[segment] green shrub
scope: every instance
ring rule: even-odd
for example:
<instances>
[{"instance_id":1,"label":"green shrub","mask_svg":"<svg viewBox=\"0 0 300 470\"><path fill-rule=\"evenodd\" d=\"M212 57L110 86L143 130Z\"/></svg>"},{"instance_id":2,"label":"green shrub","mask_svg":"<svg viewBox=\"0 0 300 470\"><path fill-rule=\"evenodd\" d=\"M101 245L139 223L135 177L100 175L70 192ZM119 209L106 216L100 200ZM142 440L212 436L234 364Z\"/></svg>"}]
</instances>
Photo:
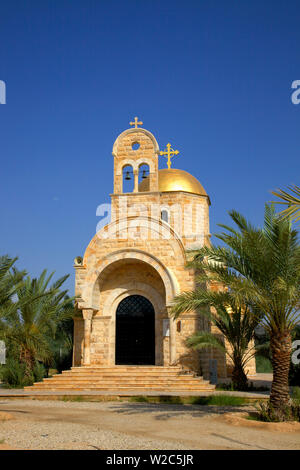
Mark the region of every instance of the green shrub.
<instances>
[{"instance_id":1,"label":"green shrub","mask_svg":"<svg viewBox=\"0 0 300 470\"><path fill-rule=\"evenodd\" d=\"M46 375L46 369L42 363L37 362L33 369L33 374L34 380L35 382L39 382L43 380L43 379Z\"/></svg>"},{"instance_id":2,"label":"green shrub","mask_svg":"<svg viewBox=\"0 0 300 470\"><path fill-rule=\"evenodd\" d=\"M1 379L4 384L9 387L14 388L21 388L25 386L33 384L34 379L33 375L25 377L25 366L18 361L14 359L8 359L6 364L1 367Z\"/></svg>"},{"instance_id":3,"label":"green shrub","mask_svg":"<svg viewBox=\"0 0 300 470\"><path fill-rule=\"evenodd\" d=\"M254 405L258 413L258 420L265 422L279 422L292 421L296 421L300 422L300 405L298 400L292 400L291 405L283 405L278 409L275 410L269 402L265 403L259 403Z\"/></svg>"},{"instance_id":4,"label":"green shrub","mask_svg":"<svg viewBox=\"0 0 300 470\"><path fill-rule=\"evenodd\" d=\"M1 379L5 386L12 388L21 388L32 385L36 381L41 381L45 375L45 369L43 365L37 362L33 369L31 374L25 374L25 365L21 363L17 360L13 358L9 358L6 363L0 369L0 375Z\"/></svg>"}]
</instances>

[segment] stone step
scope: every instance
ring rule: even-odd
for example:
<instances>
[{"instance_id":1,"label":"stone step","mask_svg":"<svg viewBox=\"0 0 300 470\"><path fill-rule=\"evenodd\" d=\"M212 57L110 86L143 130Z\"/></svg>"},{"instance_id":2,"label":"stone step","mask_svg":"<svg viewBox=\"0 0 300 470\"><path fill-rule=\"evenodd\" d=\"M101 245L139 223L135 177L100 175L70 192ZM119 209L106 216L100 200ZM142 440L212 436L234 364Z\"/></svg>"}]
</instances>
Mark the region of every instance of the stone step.
<instances>
[{"instance_id":1,"label":"stone step","mask_svg":"<svg viewBox=\"0 0 300 470\"><path fill-rule=\"evenodd\" d=\"M84 384L78 383L70 384L47 383L41 382L37 382L32 386L46 389L52 387L64 389L65 388L112 388L116 389L121 388L150 388L148 389L157 388L169 388L170 384L160 383L145 384L141 383L136 384L132 383L132 384L128 383L120 384L115 383L101 384ZM204 383L185 384L181 383L173 384L171 388L186 388L190 389L197 388L205 388L211 385L207 382L208 383L202 382Z\"/></svg>"},{"instance_id":2,"label":"stone step","mask_svg":"<svg viewBox=\"0 0 300 470\"><path fill-rule=\"evenodd\" d=\"M175 383L161 382L162 381L156 382L137 382L131 381L133 382L118 382L120 383L112 382L100 382L96 383L86 382L52 382L54 383L46 382L39 382L45 389L49 386L69 387L75 387L73 386L82 387L90 386L97 387L121 387L125 386L134 387L152 387L152 386L170 387L171 388L180 386L181 387L191 387L189 388L197 387L201 387L205 386L209 384L209 382L179 382ZM39 383L35 383L36 387Z\"/></svg>"},{"instance_id":3,"label":"stone step","mask_svg":"<svg viewBox=\"0 0 300 470\"><path fill-rule=\"evenodd\" d=\"M88 375L82 375L78 376L72 375L67 376L65 375L57 375L52 377L46 378L43 380L48 381L57 381L55 380L64 381L70 381L74 380L79 381L77 380L84 381L100 381L105 380L114 381L118 381L122 380L127 381L135 380L142 381L155 381L159 380L171 382L180 380L181 381L202 381L204 377L198 376L200 377L187 376L189 375L181 376L138 376L130 375L126 376L122 375L117 377L111 375L101 376L94 376L92 377Z\"/></svg>"},{"instance_id":4,"label":"stone step","mask_svg":"<svg viewBox=\"0 0 300 470\"><path fill-rule=\"evenodd\" d=\"M70 370L99 370L110 369L114 370L127 369L131 370L136 369L141 369L166 370L182 370L182 368L178 366L169 366L147 365L100 365L94 366L96 365L92 365L90 366L72 366Z\"/></svg>"},{"instance_id":5,"label":"stone step","mask_svg":"<svg viewBox=\"0 0 300 470\"><path fill-rule=\"evenodd\" d=\"M183 392L193 394L194 392L205 391L214 391L215 387L209 386L199 388L193 387L189 388L179 387L175 387L170 390L170 388L156 387L147 388L143 387L138 388L136 387L101 387L103 388L96 387L92 388L92 387L48 387L46 388L42 387L35 386L31 387L25 387L26 391L67 391L79 391L83 392L87 391L102 392L135 392L139 394L143 391L148 392L157 391L166 393L167 392Z\"/></svg>"},{"instance_id":6,"label":"stone step","mask_svg":"<svg viewBox=\"0 0 300 470\"><path fill-rule=\"evenodd\" d=\"M57 374L52 377L46 378L42 382L38 382L30 387L24 387L28 390L55 391L72 391L119 392L136 392L141 395L143 390L159 392L186 392L191 393L199 391L213 391L215 387L201 377L196 375L192 372L186 373L182 373L182 369L178 367L150 366L109 366L105 367L99 366L91 366L87 367L74 367L70 370Z\"/></svg>"},{"instance_id":7,"label":"stone step","mask_svg":"<svg viewBox=\"0 0 300 470\"><path fill-rule=\"evenodd\" d=\"M61 374L55 374L52 376L87 376L91 377L104 376L111 376L115 377L126 376L142 376L140 377L149 376L154 377L158 376L175 377L179 376L182 377L186 376L193 377L197 375L191 373L169 372L164 373L160 372L142 372L128 371L122 372L124 371L116 372L110 371L96 372L90 373L86 371L82 372L78 372L68 371Z\"/></svg>"},{"instance_id":8,"label":"stone step","mask_svg":"<svg viewBox=\"0 0 300 470\"><path fill-rule=\"evenodd\" d=\"M69 384L91 384L89 383L98 384L110 384L114 383L119 384L128 384L126 383L141 384L163 383L169 385L181 383L184 384L205 383L204 379L194 380L144 380L140 379L140 380L134 378L129 380L118 380L117 382L114 380L57 380L46 380L43 382L46 386L48 383Z\"/></svg>"},{"instance_id":9,"label":"stone step","mask_svg":"<svg viewBox=\"0 0 300 470\"><path fill-rule=\"evenodd\" d=\"M28 388L25 391L40 392L87 392L124 393L135 393L138 395L144 395L151 392L172 393L187 393L191 395L197 392L212 392L216 389L214 387L192 388L188 389L178 387L171 390L168 388L159 388L159 387L148 389L150 388L135 388L131 387L113 388L84 388L80 387L74 388L62 388L50 387L46 389L37 387Z\"/></svg>"},{"instance_id":10,"label":"stone step","mask_svg":"<svg viewBox=\"0 0 300 470\"><path fill-rule=\"evenodd\" d=\"M112 368L94 369L90 370L86 368L82 368L78 369L72 369L65 371L63 371L64 374L73 373L79 374L84 373L92 374L107 373L111 373L118 374L122 373L139 374L151 373L160 374L175 374L182 373L181 369L141 369L137 368L137 369L134 368L130 369L126 368L122 369Z\"/></svg>"},{"instance_id":11,"label":"stone step","mask_svg":"<svg viewBox=\"0 0 300 470\"><path fill-rule=\"evenodd\" d=\"M89 370L88 368L80 368L78 369L72 369L64 371L62 372L65 373L96 373L109 372L120 373L124 372L131 373L148 373L152 372L159 373L179 373L183 370L179 369L159 369L154 368L149 369L131 368L133 369L126 368L122 369L114 368L105 368L101 369L101 368Z\"/></svg>"}]
</instances>

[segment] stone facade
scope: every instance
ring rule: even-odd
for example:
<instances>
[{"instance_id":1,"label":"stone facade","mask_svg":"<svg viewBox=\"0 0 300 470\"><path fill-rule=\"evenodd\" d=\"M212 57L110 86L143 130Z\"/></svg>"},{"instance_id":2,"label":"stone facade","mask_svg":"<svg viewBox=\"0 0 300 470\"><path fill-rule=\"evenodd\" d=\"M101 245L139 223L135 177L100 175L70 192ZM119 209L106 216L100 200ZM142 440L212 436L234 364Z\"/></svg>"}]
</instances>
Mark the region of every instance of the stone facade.
<instances>
[{"instance_id":1,"label":"stone facade","mask_svg":"<svg viewBox=\"0 0 300 470\"><path fill-rule=\"evenodd\" d=\"M186 249L209 243L209 198L206 194L200 194L179 190L159 191L159 179L158 160L159 148L155 138L149 131L141 128L133 128L125 131L119 136L113 146L114 168L114 192L111 196L111 221L99 230L90 242L82 259L79 257L75 259L77 312L74 322L74 347L73 362L74 366L87 365L111 366L115 364L116 334L116 313L118 306L123 299L131 295L140 295L147 298L155 309L155 365L159 366L180 365L187 369L196 371L208 379L210 359L218 359L218 375L226 378L228 365L225 356L214 351L193 352L185 347L185 339L197 330L211 330L209 322L195 313L185 314L175 321L170 316L170 309L174 296L183 291L192 290L195 284L194 273L186 268ZM123 193L123 168L131 164L134 185L132 193ZM139 176L140 166L148 165L149 191L143 192L139 191ZM161 210L167 210L168 222L161 219ZM135 143L139 144L138 150L132 150Z\"/></svg>"}]
</instances>

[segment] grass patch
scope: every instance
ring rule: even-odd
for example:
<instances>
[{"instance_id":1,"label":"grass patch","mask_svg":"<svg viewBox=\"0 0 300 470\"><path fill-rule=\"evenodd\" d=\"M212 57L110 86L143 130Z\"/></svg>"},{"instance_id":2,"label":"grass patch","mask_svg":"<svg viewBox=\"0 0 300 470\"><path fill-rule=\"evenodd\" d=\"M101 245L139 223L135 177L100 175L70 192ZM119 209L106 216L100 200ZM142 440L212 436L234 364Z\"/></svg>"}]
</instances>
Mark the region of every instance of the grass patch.
<instances>
[{"instance_id":1,"label":"grass patch","mask_svg":"<svg viewBox=\"0 0 300 470\"><path fill-rule=\"evenodd\" d=\"M5 439L1 439L0 442L0 444L4 444L5 443Z\"/></svg>"},{"instance_id":2,"label":"grass patch","mask_svg":"<svg viewBox=\"0 0 300 470\"><path fill-rule=\"evenodd\" d=\"M79 395L80 396L63 396L61 399L61 401L68 402L81 402L85 401L85 398L84 397Z\"/></svg>"},{"instance_id":3,"label":"grass patch","mask_svg":"<svg viewBox=\"0 0 300 470\"><path fill-rule=\"evenodd\" d=\"M202 397L190 397L168 396L149 397L143 396L136 396L130 397L129 401L137 403L153 403L185 405L185 404L205 406L240 406L244 405L248 403L247 399L243 397L239 397L228 395L212 395L214 396Z\"/></svg>"},{"instance_id":4,"label":"grass patch","mask_svg":"<svg viewBox=\"0 0 300 470\"><path fill-rule=\"evenodd\" d=\"M204 397L193 397L190 402L190 403L195 405L222 406L239 406L244 405L247 403L247 399L243 397L239 397L228 395L212 395L214 396Z\"/></svg>"},{"instance_id":5,"label":"grass patch","mask_svg":"<svg viewBox=\"0 0 300 470\"><path fill-rule=\"evenodd\" d=\"M149 401L149 399L147 397L143 396L132 396L134 397L130 397L129 401L131 402L142 403L148 403Z\"/></svg>"},{"instance_id":6,"label":"grass patch","mask_svg":"<svg viewBox=\"0 0 300 470\"><path fill-rule=\"evenodd\" d=\"M256 416L253 414L248 414L250 415L246 416L246 419L252 421L259 421L258 416Z\"/></svg>"},{"instance_id":7,"label":"grass patch","mask_svg":"<svg viewBox=\"0 0 300 470\"><path fill-rule=\"evenodd\" d=\"M183 404L185 403L183 399L181 397L177 396L152 396L154 397L148 396L150 397L144 396L132 396L134 397L130 397L129 401L131 402L140 403L152 403L173 404Z\"/></svg>"}]
</instances>

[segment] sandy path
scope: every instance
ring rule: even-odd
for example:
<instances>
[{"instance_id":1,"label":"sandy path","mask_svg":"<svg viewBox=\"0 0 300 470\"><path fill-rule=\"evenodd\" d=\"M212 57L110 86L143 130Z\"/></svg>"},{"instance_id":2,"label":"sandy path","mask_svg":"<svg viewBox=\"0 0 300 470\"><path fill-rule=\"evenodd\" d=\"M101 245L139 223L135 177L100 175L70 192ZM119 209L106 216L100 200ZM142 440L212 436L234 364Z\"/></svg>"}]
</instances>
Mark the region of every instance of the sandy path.
<instances>
[{"instance_id":1,"label":"sandy path","mask_svg":"<svg viewBox=\"0 0 300 470\"><path fill-rule=\"evenodd\" d=\"M0 400L0 410L11 414L13 419L0 422L0 442L4 445L25 449L147 449L155 450L179 449L300 449L300 432L288 433L248 428L243 426L233 425L220 418L220 413L232 411L241 411L241 408L224 408L200 406L190 406L120 402L106 402L102 403L18 400Z\"/></svg>"}]
</instances>

